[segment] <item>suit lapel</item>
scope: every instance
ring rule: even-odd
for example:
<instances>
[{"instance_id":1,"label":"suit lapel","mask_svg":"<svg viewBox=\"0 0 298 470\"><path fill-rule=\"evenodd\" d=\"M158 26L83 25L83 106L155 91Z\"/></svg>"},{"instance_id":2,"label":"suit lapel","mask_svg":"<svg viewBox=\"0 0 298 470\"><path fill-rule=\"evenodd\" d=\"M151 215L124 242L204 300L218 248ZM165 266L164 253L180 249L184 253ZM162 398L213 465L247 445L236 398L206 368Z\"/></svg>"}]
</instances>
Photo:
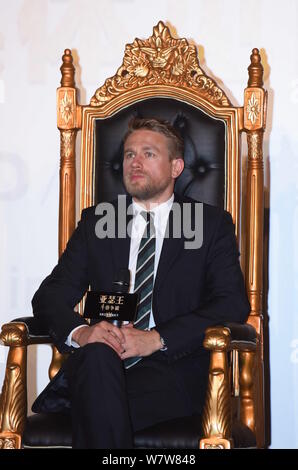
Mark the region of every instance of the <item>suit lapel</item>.
<instances>
[{"instance_id":1,"label":"suit lapel","mask_svg":"<svg viewBox=\"0 0 298 470\"><path fill-rule=\"evenodd\" d=\"M116 218L115 225L116 239L110 239L111 248L112 256L115 268L115 274L122 268L128 268L129 262L130 243L131 239L127 232L127 227L129 223L132 219L132 214L127 214L127 209L132 201L130 197L126 197L126 204L121 204L120 208L116 203L115 210L115 214ZM125 237L118 238L119 230L119 221L121 224L121 220L125 224L126 232ZM119 218L119 210L122 212ZM122 230L123 233L123 227Z\"/></svg>"},{"instance_id":2,"label":"suit lapel","mask_svg":"<svg viewBox=\"0 0 298 470\"><path fill-rule=\"evenodd\" d=\"M174 215L173 208L170 210L166 233L170 234L168 237L164 238L159 262L154 286L154 293L157 293L163 282L168 272L171 268L180 254L184 247L184 242L182 218L183 218L182 208L182 204L180 200L175 193L174 203L179 203L181 212L180 229L180 237L174 237L175 232L173 229Z\"/></svg>"},{"instance_id":3,"label":"suit lapel","mask_svg":"<svg viewBox=\"0 0 298 470\"><path fill-rule=\"evenodd\" d=\"M130 241L130 237L126 236L128 237L123 238L119 238L114 240L110 239L112 255L115 268L115 273L117 273L118 272L120 268L128 268L129 260Z\"/></svg>"},{"instance_id":4,"label":"suit lapel","mask_svg":"<svg viewBox=\"0 0 298 470\"><path fill-rule=\"evenodd\" d=\"M173 213L173 209L170 210L167 229L169 236L164 239L154 286L154 293L157 293L163 282L168 272L180 254L184 247L183 222L182 201L175 193L174 202L180 204L181 213L180 228L181 237L173 237L173 224L174 220ZM116 203L115 207L116 223L116 238L110 240L112 256L116 274L120 270L118 269L128 267L129 263L129 255L131 238L127 235L123 238L117 238L119 221L118 212L118 207ZM121 210L126 212L122 215L126 221L126 227L132 219L132 214L127 214L127 209L132 201L131 197L127 197L125 208L121 206Z\"/></svg>"}]
</instances>

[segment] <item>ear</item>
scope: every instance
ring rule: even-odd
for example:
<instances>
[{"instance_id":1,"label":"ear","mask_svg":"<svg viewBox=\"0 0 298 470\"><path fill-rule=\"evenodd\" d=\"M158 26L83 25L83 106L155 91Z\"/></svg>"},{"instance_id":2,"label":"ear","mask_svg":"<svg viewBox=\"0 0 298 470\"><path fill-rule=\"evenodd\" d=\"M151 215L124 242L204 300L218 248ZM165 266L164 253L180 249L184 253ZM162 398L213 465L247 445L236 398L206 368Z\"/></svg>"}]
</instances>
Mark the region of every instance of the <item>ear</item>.
<instances>
[{"instance_id":1,"label":"ear","mask_svg":"<svg viewBox=\"0 0 298 470\"><path fill-rule=\"evenodd\" d=\"M177 158L172 160L172 177L175 179L181 174L184 168L184 160L180 158Z\"/></svg>"}]
</instances>

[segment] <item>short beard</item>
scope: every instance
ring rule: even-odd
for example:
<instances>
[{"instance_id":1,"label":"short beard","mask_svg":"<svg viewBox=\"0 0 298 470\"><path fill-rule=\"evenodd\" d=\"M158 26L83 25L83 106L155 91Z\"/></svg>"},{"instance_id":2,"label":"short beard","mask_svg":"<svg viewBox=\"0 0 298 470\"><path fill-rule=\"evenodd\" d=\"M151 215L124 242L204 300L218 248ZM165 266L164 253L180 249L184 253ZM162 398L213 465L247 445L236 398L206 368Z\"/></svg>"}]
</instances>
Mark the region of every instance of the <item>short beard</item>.
<instances>
[{"instance_id":1,"label":"short beard","mask_svg":"<svg viewBox=\"0 0 298 470\"><path fill-rule=\"evenodd\" d=\"M160 194L166 189L169 184L170 180L158 185L151 183L150 182L145 185L141 187L135 187L132 185L124 178L123 180L126 191L133 197L137 198L138 200L147 201L156 197Z\"/></svg>"}]
</instances>

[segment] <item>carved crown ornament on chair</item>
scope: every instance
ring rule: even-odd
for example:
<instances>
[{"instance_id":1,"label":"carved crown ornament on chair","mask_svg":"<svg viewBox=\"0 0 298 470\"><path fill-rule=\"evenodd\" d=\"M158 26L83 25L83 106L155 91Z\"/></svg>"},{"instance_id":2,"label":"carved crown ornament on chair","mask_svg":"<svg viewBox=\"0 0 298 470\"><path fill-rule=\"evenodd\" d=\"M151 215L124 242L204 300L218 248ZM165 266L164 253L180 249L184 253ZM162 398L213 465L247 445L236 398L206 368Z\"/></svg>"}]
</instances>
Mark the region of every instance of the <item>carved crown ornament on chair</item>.
<instances>
[{"instance_id":1,"label":"carved crown ornament on chair","mask_svg":"<svg viewBox=\"0 0 298 470\"><path fill-rule=\"evenodd\" d=\"M169 85L191 90L209 99L215 104L225 106L229 105L228 99L223 92L212 79L206 76L199 65L195 46L188 44L187 39L174 39L171 35L168 28L160 21L157 26L153 28L153 34L149 39L145 40L136 39L133 43L126 46L123 63L114 77L107 79L104 85L96 91L90 102L91 106L101 106L123 92L150 85Z\"/></svg>"},{"instance_id":2,"label":"carved crown ornament on chair","mask_svg":"<svg viewBox=\"0 0 298 470\"><path fill-rule=\"evenodd\" d=\"M106 118L110 118L135 105L141 106L145 101L165 99L170 103L177 100L180 109L182 104L224 123L225 133L225 207L232 215L238 239L242 241L242 249L245 254L243 264L247 293L252 308L246 325L225 325L207 329L204 344L210 352L209 381L201 429L193 441L202 448L228 448L234 445L244 446L236 432L248 432L250 445L264 446L263 339L262 302L263 240L263 155L262 146L266 112L266 93L263 87L263 69L258 49L253 49L248 69L249 75L248 85L244 92L244 107L234 107L224 92L200 67L195 46L188 43L186 39L173 38L167 26L161 21L154 27L152 36L145 40L135 39L133 43L126 45L123 63L113 77L107 79L101 87L97 89L88 106L78 104L74 78L75 72L71 51L67 48L63 56L61 87L57 89L57 121L61 139L60 158L59 245L59 256L63 251L76 223L76 166L75 147L77 131L82 129L81 148L81 176L79 186L80 210L96 203L94 185L95 155L93 139L96 120L102 121ZM23 436L25 426L28 439L30 427L35 417L27 417L27 391L26 387L27 345L53 342L44 326L37 323L33 317L19 319L2 326L1 343L9 347L5 378L0 401L0 448L19 448L28 445ZM248 149L245 203L245 213L241 214L240 191L240 132L247 133ZM58 372L64 357L53 347L53 356L49 371L50 379ZM232 419L232 405L235 401L237 408L237 430ZM220 168L212 160L207 175ZM149 435L136 437L138 443L146 441Z\"/></svg>"}]
</instances>

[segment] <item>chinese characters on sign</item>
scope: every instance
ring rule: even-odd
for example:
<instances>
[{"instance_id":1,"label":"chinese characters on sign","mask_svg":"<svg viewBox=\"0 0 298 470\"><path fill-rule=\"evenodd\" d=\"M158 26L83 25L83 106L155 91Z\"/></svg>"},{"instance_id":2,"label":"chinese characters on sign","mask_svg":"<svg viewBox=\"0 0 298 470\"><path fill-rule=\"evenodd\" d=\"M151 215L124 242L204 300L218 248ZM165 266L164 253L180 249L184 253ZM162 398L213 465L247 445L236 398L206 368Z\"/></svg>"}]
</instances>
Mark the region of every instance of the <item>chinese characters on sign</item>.
<instances>
[{"instance_id":1,"label":"chinese characters on sign","mask_svg":"<svg viewBox=\"0 0 298 470\"><path fill-rule=\"evenodd\" d=\"M113 317L117 317L119 312L120 306L124 304L124 296L122 295L100 295L99 300L101 313L99 314L103 316ZM112 313L115 312L115 314Z\"/></svg>"}]
</instances>

